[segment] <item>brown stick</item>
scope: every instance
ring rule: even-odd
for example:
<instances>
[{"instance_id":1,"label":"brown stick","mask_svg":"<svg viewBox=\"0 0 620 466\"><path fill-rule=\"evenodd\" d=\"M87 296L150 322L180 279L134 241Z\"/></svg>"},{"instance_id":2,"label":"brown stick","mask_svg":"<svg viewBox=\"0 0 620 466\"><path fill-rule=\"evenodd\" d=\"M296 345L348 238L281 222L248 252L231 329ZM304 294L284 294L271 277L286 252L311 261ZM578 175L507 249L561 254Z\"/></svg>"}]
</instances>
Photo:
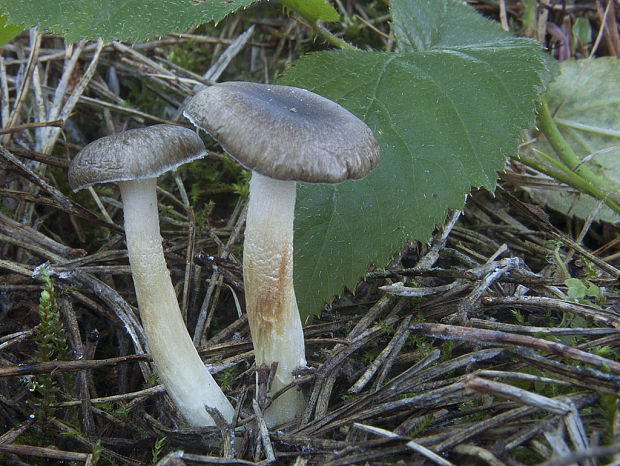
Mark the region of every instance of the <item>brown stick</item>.
<instances>
[{"instance_id":1,"label":"brown stick","mask_svg":"<svg viewBox=\"0 0 620 466\"><path fill-rule=\"evenodd\" d=\"M620 363L565 345L524 335L519 335L503 332L440 324L424 324L418 323L411 326L412 332L421 333L427 336L451 340L458 340L496 344L506 344L527 347L540 350L596 366L604 370L609 369L620 374Z\"/></svg>"},{"instance_id":2,"label":"brown stick","mask_svg":"<svg viewBox=\"0 0 620 466\"><path fill-rule=\"evenodd\" d=\"M17 126L8 128L4 128L0 129L0 135L8 134L30 129L44 127L58 127L62 128L65 122L61 119L47 122L35 122Z\"/></svg>"},{"instance_id":3,"label":"brown stick","mask_svg":"<svg viewBox=\"0 0 620 466\"><path fill-rule=\"evenodd\" d=\"M65 170L69 168L70 161L58 157L45 154L21 148L11 147L11 152L20 157L39 162L49 165L61 168Z\"/></svg>"},{"instance_id":4,"label":"brown stick","mask_svg":"<svg viewBox=\"0 0 620 466\"><path fill-rule=\"evenodd\" d=\"M20 455L34 456L58 459L66 461L81 461L86 462L91 456L91 454L65 451L49 448L38 447L25 445L9 444L0 444L0 451Z\"/></svg>"},{"instance_id":5,"label":"brown stick","mask_svg":"<svg viewBox=\"0 0 620 466\"><path fill-rule=\"evenodd\" d=\"M111 366L126 362L150 360L150 355L143 355L129 355L121 357L111 358L99 360L52 361L39 363L5 367L0 368L0 377L20 376L44 374L55 372L70 372Z\"/></svg>"}]
</instances>

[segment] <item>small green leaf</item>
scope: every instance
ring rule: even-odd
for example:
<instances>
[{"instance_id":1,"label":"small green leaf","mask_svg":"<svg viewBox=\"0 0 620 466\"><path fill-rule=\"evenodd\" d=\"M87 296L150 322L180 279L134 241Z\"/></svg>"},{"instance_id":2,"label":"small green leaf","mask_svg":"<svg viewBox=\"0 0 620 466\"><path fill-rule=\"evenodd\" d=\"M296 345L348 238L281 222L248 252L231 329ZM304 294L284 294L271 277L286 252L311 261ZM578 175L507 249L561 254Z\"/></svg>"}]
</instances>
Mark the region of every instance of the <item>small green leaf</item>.
<instances>
[{"instance_id":1,"label":"small green leaf","mask_svg":"<svg viewBox=\"0 0 620 466\"><path fill-rule=\"evenodd\" d=\"M534 123L534 105L550 73L547 60L533 41L513 38L456 0L394 0L392 4L393 30L401 53L346 51L319 52L307 55L286 72L280 82L307 88L339 103L366 122L373 130L381 149L381 163L363 180L346 182L336 186L299 184L295 226L295 287L301 314L306 317L317 310L345 285L352 289L372 262L382 267L407 238L427 240L435 225L442 223L449 208L461 208L472 186L483 186L490 190L495 188L497 172L503 168L506 154L516 151L522 129ZM458 24L460 34L450 32Z\"/></svg>"},{"instance_id":2,"label":"small green leaf","mask_svg":"<svg viewBox=\"0 0 620 466\"><path fill-rule=\"evenodd\" d=\"M309 21L313 24L318 20L328 21L329 22L334 22L339 20L339 14L331 5L324 0L280 0L281 3Z\"/></svg>"},{"instance_id":3,"label":"small green leaf","mask_svg":"<svg viewBox=\"0 0 620 466\"><path fill-rule=\"evenodd\" d=\"M605 296L601 290L601 288L594 284L589 282L586 283L588 283L588 287L586 291L586 296L593 298L594 298L597 303L603 303L604 301Z\"/></svg>"},{"instance_id":4,"label":"small green leaf","mask_svg":"<svg viewBox=\"0 0 620 466\"><path fill-rule=\"evenodd\" d=\"M567 287L568 291L568 297L572 300L577 301L583 299L586 295L587 287L583 280L575 278L569 278L564 281L564 283Z\"/></svg>"},{"instance_id":5,"label":"small green leaf","mask_svg":"<svg viewBox=\"0 0 620 466\"><path fill-rule=\"evenodd\" d=\"M0 45L2 45L9 42L23 30L24 30L24 27L11 24L7 24L6 15L2 14L2 10L0 8Z\"/></svg>"},{"instance_id":6,"label":"small green leaf","mask_svg":"<svg viewBox=\"0 0 620 466\"><path fill-rule=\"evenodd\" d=\"M573 53L580 42L585 48L592 40L592 32L590 23L588 19L583 17L576 17L572 28L573 38Z\"/></svg>"},{"instance_id":7,"label":"small green leaf","mask_svg":"<svg viewBox=\"0 0 620 466\"><path fill-rule=\"evenodd\" d=\"M0 0L0 7L4 9L11 23L18 24L22 23L27 27L38 25L59 34L63 34L68 42L74 42L81 39L94 39L101 36L104 41L119 40L127 40L138 42L156 38L171 32L182 32L194 25L211 21L218 22L226 16L240 8L244 8L258 0L207 0L199 2L190 0Z\"/></svg>"},{"instance_id":8,"label":"small green leaf","mask_svg":"<svg viewBox=\"0 0 620 466\"><path fill-rule=\"evenodd\" d=\"M551 83L547 94L548 106L552 113L562 103L555 117L555 122L565 139L581 159L594 154L590 161L586 162L589 168L614 190L611 194L620 197L620 114L620 60L612 57L605 57L591 60L571 60L560 63L561 74ZM600 201L589 196L572 190L529 189L528 190L535 199L559 211L586 219L597 207ZM595 219L611 222L620 221L620 216L610 208L604 206ZM543 137L532 147L550 155L556 154Z\"/></svg>"},{"instance_id":9,"label":"small green leaf","mask_svg":"<svg viewBox=\"0 0 620 466\"><path fill-rule=\"evenodd\" d=\"M525 320L525 319L522 313L517 309L516 309L511 310L511 311L513 315L519 324L523 325Z\"/></svg>"}]
</instances>

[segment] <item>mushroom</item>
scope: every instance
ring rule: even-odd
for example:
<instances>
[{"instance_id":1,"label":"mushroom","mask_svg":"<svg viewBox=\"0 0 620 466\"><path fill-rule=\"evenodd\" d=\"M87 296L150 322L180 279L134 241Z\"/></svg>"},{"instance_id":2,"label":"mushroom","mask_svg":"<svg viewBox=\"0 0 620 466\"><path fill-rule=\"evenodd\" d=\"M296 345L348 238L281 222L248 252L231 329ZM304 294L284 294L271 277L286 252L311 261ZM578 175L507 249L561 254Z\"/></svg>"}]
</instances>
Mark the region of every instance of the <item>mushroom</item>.
<instances>
[{"instance_id":1,"label":"mushroom","mask_svg":"<svg viewBox=\"0 0 620 466\"><path fill-rule=\"evenodd\" d=\"M379 149L372 132L362 121L336 103L304 89L284 86L244 82L227 82L214 85L200 92L188 102L184 115L195 125L202 128L220 143L224 150L244 166L252 170L245 234L243 265L246 307L257 365L278 363L270 393L274 393L294 380L294 371L306 365L303 333L293 285L293 227L297 181L316 183L339 183L349 179L362 179L379 161ZM265 413L265 421L271 426L290 421L302 413L305 405L302 394L297 390L291 389L274 400Z\"/></svg>"},{"instance_id":2,"label":"mushroom","mask_svg":"<svg viewBox=\"0 0 620 466\"><path fill-rule=\"evenodd\" d=\"M192 130L178 126L164 124L130 130L94 141L82 149L71 162L68 172L69 183L74 192L97 183L116 182L120 189L124 212L124 226L129 259L141 318L147 342L158 376L181 414L192 426L212 426L216 424L204 406L218 410L229 424L235 411L201 360L190 338L184 323L164 257L160 233L156 192L156 178L165 172L204 155L205 149L201 138Z\"/></svg>"}]
</instances>

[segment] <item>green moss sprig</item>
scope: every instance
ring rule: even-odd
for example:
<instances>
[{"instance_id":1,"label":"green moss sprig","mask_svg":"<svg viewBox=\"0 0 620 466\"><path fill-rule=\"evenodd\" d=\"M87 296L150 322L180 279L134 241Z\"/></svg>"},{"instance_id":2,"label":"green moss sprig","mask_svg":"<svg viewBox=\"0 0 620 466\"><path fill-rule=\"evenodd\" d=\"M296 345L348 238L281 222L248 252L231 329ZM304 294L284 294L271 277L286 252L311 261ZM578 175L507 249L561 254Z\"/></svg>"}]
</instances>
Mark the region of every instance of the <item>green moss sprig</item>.
<instances>
[{"instance_id":1,"label":"green moss sprig","mask_svg":"<svg viewBox=\"0 0 620 466\"><path fill-rule=\"evenodd\" d=\"M36 345L35 356L36 362L43 362L59 360L71 360L71 353L67 344L66 335L57 301L56 291L47 270L43 267L39 267L35 272L34 276L42 282L42 289L39 304L40 323L36 327L36 332L34 340ZM51 374L43 374L36 377L35 387L42 397L40 413L41 419L45 419L52 415L54 411L52 407L56 401L60 387L55 376Z\"/></svg>"}]
</instances>

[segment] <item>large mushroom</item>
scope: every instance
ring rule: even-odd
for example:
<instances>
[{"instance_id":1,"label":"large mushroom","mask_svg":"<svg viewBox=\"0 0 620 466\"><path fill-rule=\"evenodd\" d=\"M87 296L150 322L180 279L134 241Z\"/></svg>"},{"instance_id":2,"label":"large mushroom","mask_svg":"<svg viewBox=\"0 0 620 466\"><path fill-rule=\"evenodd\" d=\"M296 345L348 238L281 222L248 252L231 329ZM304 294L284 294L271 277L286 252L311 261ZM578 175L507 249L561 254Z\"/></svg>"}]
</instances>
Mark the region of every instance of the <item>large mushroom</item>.
<instances>
[{"instance_id":1,"label":"large mushroom","mask_svg":"<svg viewBox=\"0 0 620 466\"><path fill-rule=\"evenodd\" d=\"M82 149L71 162L68 173L69 185L76 191L97 183L116 182L120 189L124 212L124 226L129 259L141 318L148 346L159 377L182 416L193 426L212 426L216 424L204 406L218 410L225 420L230 423L235 411L201 360L190 338L181 315L178 303L164 257L160 233L155 181L159 175L205 154L204 144L198 135L190 129L172 125L156 125L150 127L130 130L94 141Z\"/></svg>"},{"instance_id":2,"label":"large mushroom","mask_svg":"<svg viewBox=\"0 0 620 466\"><path fill-rule=\"evenodd\" d=\"M379 162L379 149L371 130L359 119L336 103L304 89L284 86L244 82L226 82L211 86L194 96L183 113L189 120L215 138L227 152L244 166L252 170L245 234L243 265L246 307L257 365L278 363L270 394L293 381L295 369L306 366L303 332L293 285L293 226L297 181L316 183L339 183L349 179L360 179ZM264 416L269 426L273 426L290 421L302 413L305 403L299 390L291 389L274 400Z\"/></svg>"}]
</instances>

